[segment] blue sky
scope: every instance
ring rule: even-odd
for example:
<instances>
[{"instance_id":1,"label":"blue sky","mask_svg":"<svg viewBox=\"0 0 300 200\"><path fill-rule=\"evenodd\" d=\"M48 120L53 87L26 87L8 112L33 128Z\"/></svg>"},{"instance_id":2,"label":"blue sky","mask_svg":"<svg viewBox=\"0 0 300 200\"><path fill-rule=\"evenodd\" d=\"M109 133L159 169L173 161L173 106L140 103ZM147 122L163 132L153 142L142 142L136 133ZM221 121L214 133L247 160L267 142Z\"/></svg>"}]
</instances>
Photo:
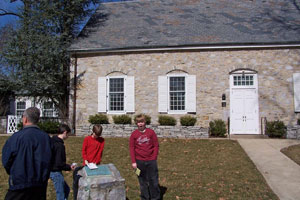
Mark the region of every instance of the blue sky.
<instances>
[{"instance_id":1,"label":"blue sky","mask_svg":"<svg viewBox=\"0 0 300 200\"><path fill-rule=\"evenodd\" d=\"M0 0L0 8L8 11L17 11L17 8L21 5L23 4L19 2L21 1L17 1L13 3L8 3L11 1L9 0ZM12 15L8 16L1 16L0 19L0 27L1 27L8 23L15 23L18 18L14 16L10 16Z\"/></svg>"},{"instance_id":2,"label":"blue sky","mask_svg":"<svg viewBox=\"0 0 300 200\"><path fill-rule=\"evenodd\" d=\"M13 2L15 3L10 3L10 0L0 0L0 8L9 11L17 11L18 7L22 5L23 4L19 1ZM16 23L16 22L18 18L14 16L0 16L0 28L8 23ZM114 2L123 1L125 0L102 0L102 2Z\"/></svg>"}]
</instances>

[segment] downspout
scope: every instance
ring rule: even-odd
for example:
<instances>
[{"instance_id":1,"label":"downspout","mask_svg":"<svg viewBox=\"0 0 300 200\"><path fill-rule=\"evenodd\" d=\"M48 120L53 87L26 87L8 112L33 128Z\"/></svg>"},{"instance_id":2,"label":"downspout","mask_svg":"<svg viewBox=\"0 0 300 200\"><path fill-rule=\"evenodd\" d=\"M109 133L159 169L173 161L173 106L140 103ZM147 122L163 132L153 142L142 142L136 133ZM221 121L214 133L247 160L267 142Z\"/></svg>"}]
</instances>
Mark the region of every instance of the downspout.
<instances>
[{"instance_id":1,"label":"downspout","mask_svg":"<svg viewBox=\"0 0 300 200\"><path fill-rule=\"evenodd\" d=\"M73 126L72 128L73 130L73 134L76 135L76 105L77 89L77 55L75 52L75 56L74 71L74 83L73 81L74 87L74 92L73 96L74 94L73 101L73 124L72 122Z\"/></svg>"}]
</instances>

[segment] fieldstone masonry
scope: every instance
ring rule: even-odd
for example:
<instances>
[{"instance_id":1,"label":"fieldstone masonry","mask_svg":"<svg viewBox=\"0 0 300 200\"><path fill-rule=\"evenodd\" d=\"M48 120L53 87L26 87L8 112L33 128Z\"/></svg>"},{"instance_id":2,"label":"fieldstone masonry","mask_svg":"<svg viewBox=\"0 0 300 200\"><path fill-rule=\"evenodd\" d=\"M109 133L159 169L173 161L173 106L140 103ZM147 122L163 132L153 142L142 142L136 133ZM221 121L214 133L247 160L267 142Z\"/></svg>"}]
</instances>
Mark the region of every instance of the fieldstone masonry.
<instances>
[{"instance_id":1,"label":"fieldstone masonry","mask_svg":"<svg viewBox=\"0 0 300 200\"><path fill-rule=\"evenodd\" d=\"M300 139L300 125L295 125L297 126L288 126L287 129L287 138L290 139Z\"/></svg>"},{"instance_id":2,"label":"fieldstone masonry","mask_svg":"<svg viewBox=\"0 0 300 200\"><path fill-rule=\"evenodd\" d=\"M108 168L111 173L111 175L100 175L88 176L84 168L77 173L82 176L79 180L78 196L77 197L78 200L90 200L88 199L97 200L125 200L126 198L125 183L125 179L121 177L119 172L113 164L109 164L104 166Z\"/></svg>"},{"instance_id":3,"label":"fieldstone masonry","mask_svg":"<svg viewBox=\"0 0 300 200\"><path fill-rule=\"evenodd\" d=\"M165 126L151 125L147 125L147 128L149 128L153 129L156 133L158 137L175 138L208 138L209 136L208 132L208 128L206 128L195 126ZM107 137L129 137L133 131L137 128L136 125L129 125L107 124L103 124L103 131L102 136ZM78 127L76 134L78 136L82 136L87 135L91 133L92 125L88 126L86 126Z\"/></svg>"},{"instance_id":4,"label":"fieldstone masonry","mask_svg":"<svg viewBox=\"0 0 300 200\"><path fill-rule=\"evenodd\" d=\"M230 117L230 86L229 84L230 72L237 69L249 69L257 71L258 83L259 109L259 122L263 116L269 121L281 119L286 125L295 124L295 119L299 118L299 113L294 113L293 90L293 73L300 72L300 49L272 49L266 50L258 49L256 50L198 51L150 52L107 54L77 55L77 74L79 86L77 91L76 100L76 127L77 133L82 134L82 128L89 126L88 117L97 113L98 107L98 88L97 83L98 77L104 77L108 75L118 75L121 73L135 78L135 113L129 113L132 117L139 113L144 113L151 116L152 125L158 125L158 116L163 113L158 113L158 76L166 75L171 72L178 73L186 72L192 75L196 75L196 114L192 115L197 118L197 127L209 127L209 122L215 119L221 119L225 121ZM161 132L157 130L158 134L162 136L171 136L175 131L169 131ZM226 107L222 107L222 94L226 94ZM178 126L181 115L173 115L177 120ZM72 101L70 104L70 111L74 110ZM71 66L71 72L74 73L74 66ZM110 122L112 123L111 116L109 114ZM180 133L180 137L185 133Z\"/></svg>"}]
</instances>

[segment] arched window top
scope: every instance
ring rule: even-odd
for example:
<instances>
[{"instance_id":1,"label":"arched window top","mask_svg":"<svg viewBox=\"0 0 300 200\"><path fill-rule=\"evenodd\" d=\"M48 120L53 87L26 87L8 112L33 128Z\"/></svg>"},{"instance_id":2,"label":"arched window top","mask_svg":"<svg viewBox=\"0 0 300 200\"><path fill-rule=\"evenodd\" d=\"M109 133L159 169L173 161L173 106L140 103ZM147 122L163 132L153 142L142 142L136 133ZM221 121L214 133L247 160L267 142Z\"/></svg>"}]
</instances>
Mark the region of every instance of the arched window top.
<instances>
[{"instance_id":1,"label":"arched window top","mask_svg":"<svg viewBox=\"0 0 300 200\"><path fill-rule=\"evenodd\" d=\"M239 68L237 69L236 69L232 71L229 73L230 75L235 74L257 74L257 71L249 68Z\"/></svg>"},{"instance_id":2,"label":"arched window top","mask_svg":"<svg viewBox=\"0 0 300 200\"><path fill-rule=\"evenodd\" d=\"M171 70L166 73L167 75L177 73L178 74L179 73L183 73L187 74L189 73L184 70L180 69L174 69L172 70Z\"/></svg>"},{"instance_id":3,"label":"arched window top","mask_svg":"<svg viewBox=\"0 0 300 200\"><path fill-rule=\"evenodd\" d=\"M105 76L124 76L125 75L126 77L127 74L121 71L112 71L106 74L108 75Z\"/></svg>"}]
</instances>

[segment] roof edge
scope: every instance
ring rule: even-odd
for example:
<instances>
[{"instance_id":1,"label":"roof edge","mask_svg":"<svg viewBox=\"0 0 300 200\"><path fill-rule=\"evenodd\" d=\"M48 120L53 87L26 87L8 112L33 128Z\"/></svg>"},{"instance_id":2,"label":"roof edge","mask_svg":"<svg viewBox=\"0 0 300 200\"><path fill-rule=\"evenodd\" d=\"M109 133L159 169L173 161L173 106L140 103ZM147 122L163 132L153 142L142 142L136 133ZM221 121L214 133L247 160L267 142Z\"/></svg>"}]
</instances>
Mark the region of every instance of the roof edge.
<instances>
[{"instance_id":1,"label":"roof edge","mask_svg":"<svg viewBox=\"0 0 300 200\"><path fill-rule=\"evenodd\" d=\"M207 45L192 45L170 46L154 46L136 47L114 48L109 48L81 49L69 49L70 54L73 55L78 54L101 53L123 53L146 52L168 51L189 50L225 50L229 49L233 50L246 49L258 49L281 48L300 48L300 41L298 42L276 43L264 43L256 44L252 43L246 44L229 44Z\"/></svg>"}]
</instances>

